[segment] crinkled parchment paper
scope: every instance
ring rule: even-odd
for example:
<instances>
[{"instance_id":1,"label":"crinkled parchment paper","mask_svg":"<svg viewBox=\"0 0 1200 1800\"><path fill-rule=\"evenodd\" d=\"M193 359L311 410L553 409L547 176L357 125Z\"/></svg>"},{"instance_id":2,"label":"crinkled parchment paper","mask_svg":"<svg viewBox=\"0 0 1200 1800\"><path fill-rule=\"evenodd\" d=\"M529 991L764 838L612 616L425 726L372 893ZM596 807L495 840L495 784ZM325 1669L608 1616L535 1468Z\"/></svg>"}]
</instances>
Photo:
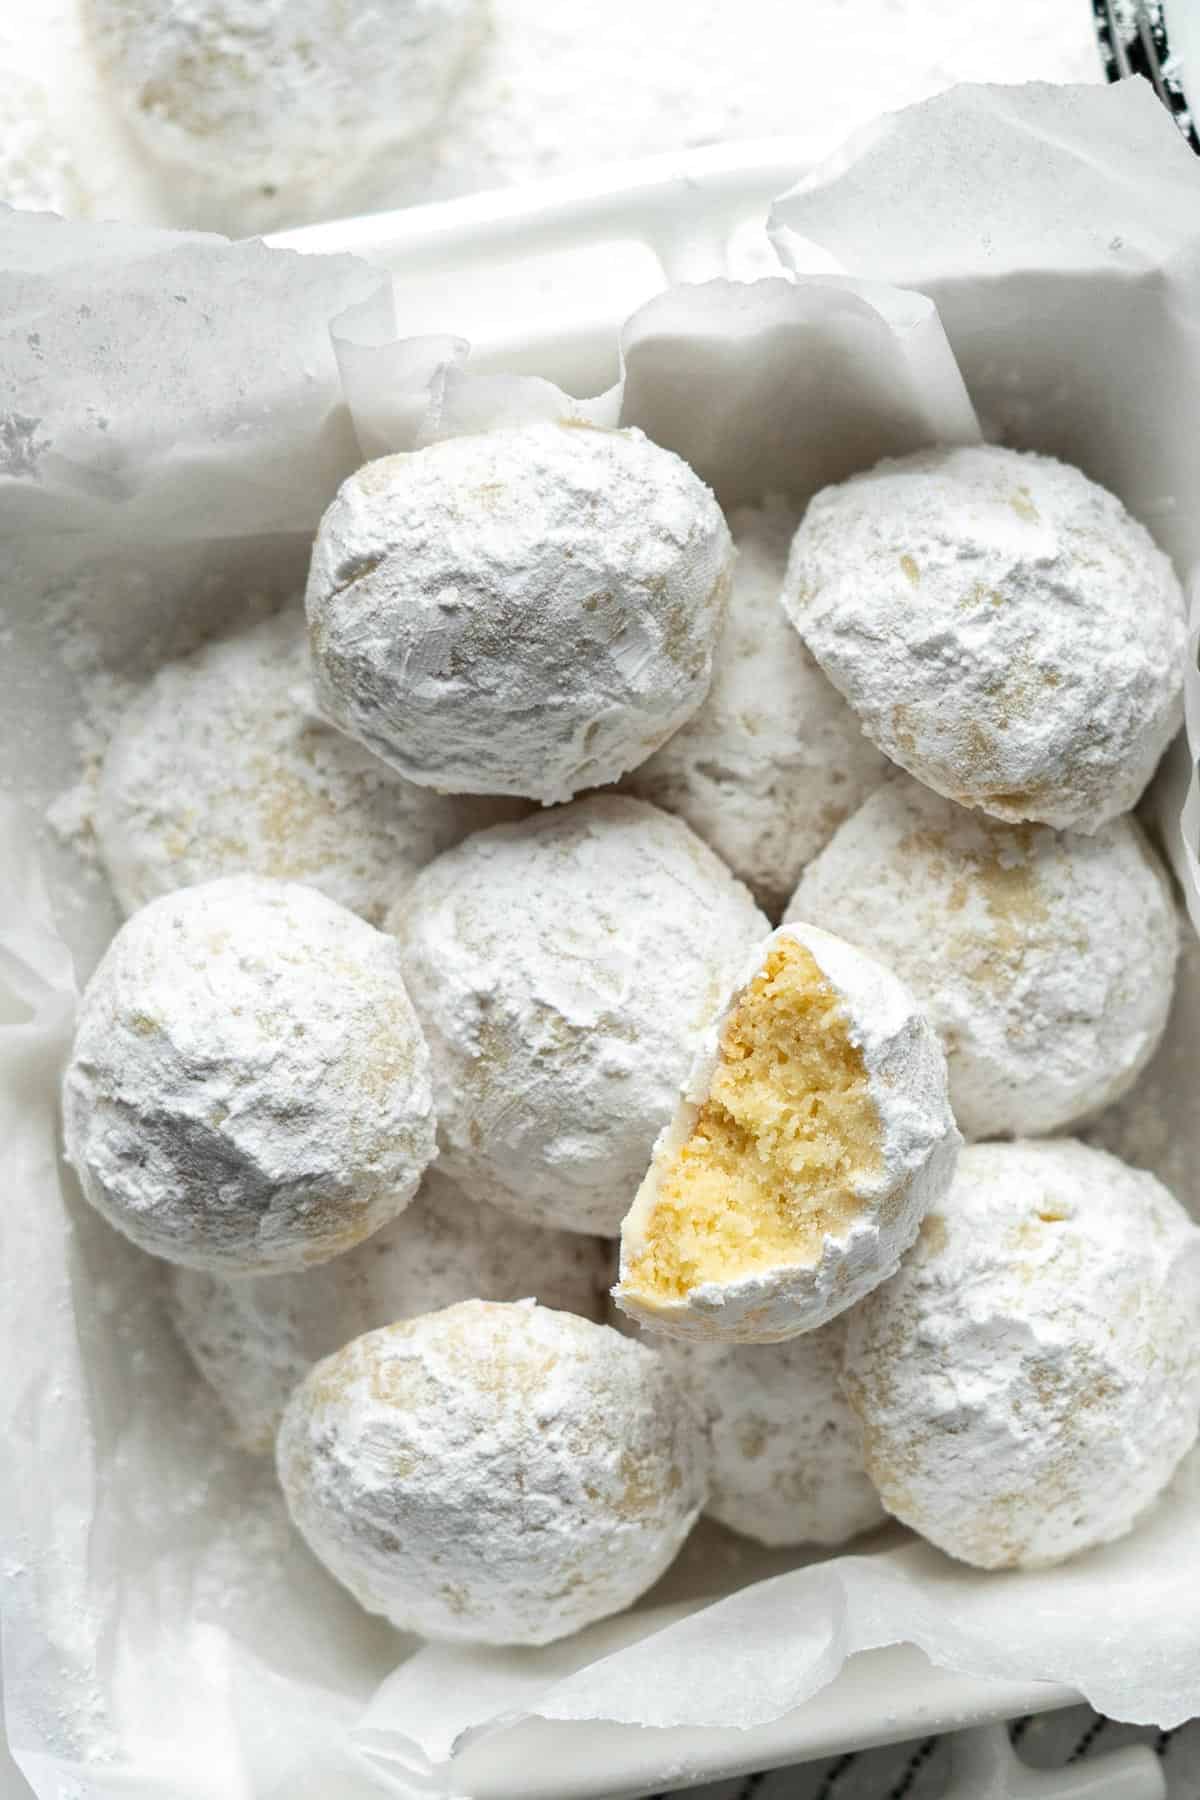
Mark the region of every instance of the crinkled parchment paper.
<instances>
[{"instance_id":1,"label":"crinkled parchment paper","mask_svg":"<svg viewBox=\"0 0 1200 1800\"><path fill-rule=\"evenodd\" d=\"M1197 160L1179 133L1169 134L1149 84L1137 79L1114 87L960 87L915 108L885 117L854 136L838 154L774 204L770 233L785 264L803 268L812 245L856 275L919 290L933 298L988 437L1064 457L1116 492L1173 557L1183 578L1200 566L1200 235ZM1165 836L1195 924L1200 930L1200 786L1192 773L1181 837L1172 822ZM1190 742L1200 745L1200 610L1193 581L1187 699Z\"/></svg>"},{"instance_id":2,"label":"crinkled parchment paper","mask_svg":"<svg viewBox=\"0 0 1200 1800\"><path fill-rule=\"evenodd\" d=\"M622 385L600 398L568 398L545 381L472 376L466 345L449 336L397 342L386 283L352 258L301 258L207 238L0 218L0 531L5 565L3 766L9 798L0 805L0 1131L7 1181L0 1221L0 1566L6 1715L16 1755L39 1794L293 1800L463 1792L492 1753L488 1794L504 1792L504 1745L529 1717L696 1730L775 1721L821 1689L854 1650L908 1641L957 1671L1073 1686L1117 1716L1169 1724L1200 1709L1200 1461L1190 1461L1155 1514L1125 1542L1047 1574L981 1575L891 1529L826 1562L757 1552L706 1526L639 1613L543 1652L502 1653L413 1647L340 1595L289 1530L268 1469L228 1447L215 1406L189 1369L159 1310L159 1270L83 1208L57 1157L56 1085L77 991L114 925L104 884L47 836L44 806L75 774L76 661L61 621L82 619L104 657L140 669L299 580L322 505L359 457L507 419L564 415L639 425L689 458L729 505L772 487L796 499L887 452L978 436L976 413L1013 440L1063 452L1114 485L1186 565L1200 545L1200 464L1194 429L1200 374L1200 178L1147 94L1122 91L964 90L881 124L778 207L779 242L819 241L848 275L676 289L651 302L625 327ZM1200 970L1190 951L1167 1042L1139 1094L1094 1127L1096 1136L1168 1173L1200 1167L1200 1130L1182 1084L1200 1022ZM1184 750L1155 790L1166 836L1178 835L1178 784L1191 774Z\"/></svg>"}]
</instances>

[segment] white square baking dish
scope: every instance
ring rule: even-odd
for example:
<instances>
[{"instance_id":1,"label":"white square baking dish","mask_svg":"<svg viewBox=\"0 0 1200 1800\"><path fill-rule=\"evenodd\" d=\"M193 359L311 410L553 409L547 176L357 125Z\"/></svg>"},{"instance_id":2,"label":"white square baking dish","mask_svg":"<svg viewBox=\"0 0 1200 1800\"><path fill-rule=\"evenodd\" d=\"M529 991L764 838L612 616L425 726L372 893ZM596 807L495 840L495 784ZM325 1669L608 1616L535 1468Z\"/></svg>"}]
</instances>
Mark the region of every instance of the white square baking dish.
<instances>
[{"instance_id":1,"label":"white square baking dish","mask_svg":"<svg viewBox=\"0 0 1200 1800\"><path fill-rule=\"evenodd\" d=\"M630 312L674 281L781 272L762 228L768 206L826 147L789 139L694 152L529 188L278 234L267 242L309 254L353 252L394 275L398 335L456 332L471 340L473 370L541 375L579 396L598 394L616 380L618 331ZM504 1735L469 1746L454 1762L454 1793L479 1800L616 1800L917 1736L1069 1704L1079 1697L1070 1688L1040 1681L988 1681L935 1667L915 1648L902 1646L858 1654L818 1696L771 1725L752 1729L662 1730L529 1719ZM1158 1790L1131 1766L1127 1788L1104 1791L1146 1797Z\"/></svg>"}]
</instances>

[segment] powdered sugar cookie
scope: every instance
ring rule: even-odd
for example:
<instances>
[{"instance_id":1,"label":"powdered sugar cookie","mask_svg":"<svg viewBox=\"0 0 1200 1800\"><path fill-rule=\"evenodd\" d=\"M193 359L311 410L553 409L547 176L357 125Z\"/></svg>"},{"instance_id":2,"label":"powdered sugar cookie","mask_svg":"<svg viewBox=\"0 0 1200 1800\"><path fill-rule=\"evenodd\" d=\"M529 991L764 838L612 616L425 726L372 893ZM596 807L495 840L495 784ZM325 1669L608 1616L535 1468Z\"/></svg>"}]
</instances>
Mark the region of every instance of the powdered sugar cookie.
<instances>
[{"instance_id":1,"label":"powdered sugar cookie","mask_svg":"<svg viewBox=\"0 0 1200 1800\"><path fill-rule=\"evenodd\" d=\"M1054 458L991 446L932 450L881 464L815 496L793 544L784 595L787 611L819 662L884 753L944 796L1011 822L1031 820L1089 832L1133 806L1180 721L1185 627L1182 594L1167 558L1113 495Z\"/></svg>"},{"instance_id":2,"label":"powdered sugar cookie","mask_svg":"<svg viewBox=\"0 0 1200 1800\"><path fill-rule=\"evenodd\" d=\"M949 1108L945 1060L935 1034L906 988L889 971L829 933L799 923L780 927L753 953L692 1069L674 1118L656 1145L650 1168L622 1227L620 1280L613 1297L630 1316L669 1335L753 1343L781 1341L826 1323L888 1277L915 1237L924 1211L947 1189L960 1140Z\"/></svg>"},{"instance_id":3,"label":"powdered sugar cookie","mask_svg":"<svg viewBox=\"0 0 1200 1800\"><path fill-rule=\"evenodd\" d=\"M701 1510L707 1488L703 1427L655 1354L605 1326L526 1303L507 1306L473 1301L368 1334L316 1366L290 1402L278 1435L277 1464L288 1508L311 1549L366 1608L427 1637L498 1644L545 1644L630 1605L670 1564Z\"/></svg>"},{"instance_id":4,"label":"powdered sugar cookie","mask_svg":"<svg viewBox=\"0 0 1200 1800\"><path fill-rule=\"evenodd\" d=\"M550 802L616 779L650 755L700 704L708 688L733 559L728 530L712 493L681 460L634 430L612 431L575 424L539 423L444 440L420 451L371 461L344 483L317 533L306 597L318 701L326 716L414 782L453 792L519 795Z\"/></svg>"},{"instance_id":5,"label":"powdered sugar cookie","mask_svg":"<svg viewBox=\"0 0 1200 1800\"><path fill-rule=\"evenodd\" d=\"M144 1250L200 1268L237 1274L296 1269L328 1259L365 1238L406 1206L436 1148L428 1052L406 991L394 942L316 891L297 885L241 876L195 886L152 901L120 929L83 993L63 1091L64 1144L89 1202Z\"/></svg>"},{"instance_id":6,"label":"powdered sugar cookie","mask_svg":"<svg viewBox=\"0 0 1200 1800\"><path fill-rule=\"evenodd\" d=\"M847 1324L846 1390L863 1426L867 1469L889 1510L952 1556L983 1567L1043 1567L1124 1534L1157 1497L1194 1441L1200 1416L1200 1233L1157 1179L1070 1139L971 1146L963 1152L953 1188L927 1217L919 1240L894 1278L856 1307Z\"/></svg>"},{"instance_id":7,"label":"powdered sugar cookie","mask_svg":"<svg viewBox=\"0 0 1200 1800\"><path fill-rule=\"evenodd\" d=\"M881 779L889 765L863 732L852 710L826 677L784 614L779 599L797 513L787 502L777 499L734 512L730 519L737 555L725 624L715 652L712 686L697 713L623 783L624 788L684 818L747 885L770 916L778 917L804 866Z\"/></svg>"},{"instance_id":8,"label":"powdered sugar cookie","mask_svg":"<svg viewBox=\"0 0 1200 1800\"><path fill-rule=\"evenodd\" d=\"M219 181L299 185L364 162L378 147L418 137L438 122L456 76L485 29L488 10L484 0L392 0L384 7L334 0L188 0L187 4L154 5L142 0L85 0L84 17L122 113L147 151L162 160Z\"/></svg>"},{"instance_id":9,"label":"powdered sugar cookie","mask_svg":"<svg viewBox=\"0 0 1200 1800\"><path fill-rule=\"evenodd\" d=\"M1169 884L1139 825L1129 817L1111 821L1089 836L1034 826L1009 826L963 809L902 776L878 789L807 868L785 914L833 929L894 969L922 1003L946 1048L954 1115L969 1138L1050 1133L1111 1102L1130 1087L1161 1037L1172 996L1178 935Z\"/></svg>"},{"instance_id":10,"label":"powdered sugar cookie","mask_svg":"<svg viewBox=\"0 0 1200 1800\"><path fill-rule=\"evenodd\" d=\"M769 1546L812 1544L836 1547L881 1524L888 1517L864 1469L858 1422L842 1392L843 1318L784 1343L720 1345L672 1340L658 1334L646 1337L708 1422L711 1453L710 1491L705 1513L732 1530Z\"/></svg>"},{"instance_id":11,"label":"powdered sugar cookie","mask_svg":"<svg viewBox=\"0 0 1200 1800\"><path fill-rule=\"evenodd\" d=\"M746 953L770 928L747 892L685 824L635 799L607 794L472 836L423 870L390 919L400 938L406 980L431 1047L439 1125L440 1167L469 1194L536 1222L614 1236L643 1173L656 1136L670 1114L699 1036L711 1022Z\"/></svg>"},{"instance_id":12,"label":"powdered sugar cookie","mask_svg":"<svg viewBox=\"0 0 1200 1800\"><path fill-rule=\"evenodd\" d=\"M306 882L377 925L419 868L474 829L520 814L517 802L440 795L406 781L357 744L316 717L309 692L309 660L302 613L295 609L267 619L162 667L127 709L108 748L99 784L95 825L102 859L126 914L159 894L219 876L246 873Z\"/></svg>"},{"instance_id":13,"label":"powdered sugar cookie","mask_svg":"<svg viewBox=\"0 0 1200 1800\"><path fill-rule=\"evenodd\" d=\"M172 1268L167 1302L173 1322L195 1363L226 1407L239 1443L252 1451L269 1452L288 1398L315 1362L367 1331L471 1298L505 1302L533 1295L545 1306L598 1320L603 1317L609 1253L600 1240L528 1224L466 1197L434 1167L426 1172L419 1193L402 1215L353 1249L317 1267L286 1275L226 1278L193 1268Z\"/></svg>"}]
</instances>

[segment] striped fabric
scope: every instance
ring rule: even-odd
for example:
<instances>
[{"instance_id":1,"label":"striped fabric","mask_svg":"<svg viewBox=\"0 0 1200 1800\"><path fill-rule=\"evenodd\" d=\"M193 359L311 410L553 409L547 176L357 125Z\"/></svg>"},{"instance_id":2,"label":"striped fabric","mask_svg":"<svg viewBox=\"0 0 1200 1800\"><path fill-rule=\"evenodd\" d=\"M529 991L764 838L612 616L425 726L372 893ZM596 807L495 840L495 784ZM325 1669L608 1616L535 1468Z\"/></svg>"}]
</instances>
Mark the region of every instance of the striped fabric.
<instances>
[{"instance_id":1,"label":"striped fabric","mask_svg":"<svg viewBox=\"0 0 1200 1800\"><path fill-rule=\"evenodd\" d=\"M942 1738L931 1738L827 1759L797 1767L751 1775L657 1797L653 1800L940 1800L949 1778L948 1756ZM1023 1759L1035 1768L1054 1769L1131 1744L1148 1744L1164 1762L1170 1800L1200 1800L1200 1718L1172 1732L1118 1724L1082 1706L1012 1721L1009 1734Z\"/></svg>"}]
</instances>

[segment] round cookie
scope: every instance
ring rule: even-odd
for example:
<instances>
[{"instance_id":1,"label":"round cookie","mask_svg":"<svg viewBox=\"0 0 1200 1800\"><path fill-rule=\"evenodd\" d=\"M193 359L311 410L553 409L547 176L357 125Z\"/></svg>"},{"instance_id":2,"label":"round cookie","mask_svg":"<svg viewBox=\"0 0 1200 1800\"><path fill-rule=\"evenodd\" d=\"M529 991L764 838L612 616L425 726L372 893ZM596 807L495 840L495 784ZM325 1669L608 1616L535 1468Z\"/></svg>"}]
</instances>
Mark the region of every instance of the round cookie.
<instances>
[{"instance_id":1,"label":"round cookie","mask_svg":"<svg viewBox=\"0 0 1200 1800\"><path fill-rule=\"evenodd\" d=\"M449 791L527 796L549 803L618 778L647 757L698 708L707 691L729 583L733 546L713 494L682 461L635 430L608 430L575 424L539 423L454 438L368 463L344 483L317 530L306 597L318 703L327 717L413 781Z\"/></svg>"},{"instance_id":2,"label":"round cookie","mask_svg":"<svg viewBox=\"0 0 1200 1800\"><path fill-rule=\"evenodd\" d=\"M407 994L395 942L311 888L239 876L193 887L152 901L119 930L82 996L63 1092L64 1145L88 1201L142 1249L198 1268L244 1274L299 1269L350 1248L402 1211L436 1150L428 1052Z\"/></svg>"},{"instance_id":3,"label":"round cookie","mask_svg":"<svg viewBox=\"0 0 1200 1800\"><path fill-rule=\"evenodd\" d=\"M655 1145L651 1165L622 1227L617 1305L641 1323L672 1336L740 1343L776 1343L823 1325L889 1277L915 1238L924 1212L947 1190L961 1141L949 1106L945 1058L934 1032L907 989L889 970L829 933L800 923L781 926L750 956L695 1061L673 1118Z\"/></svg>"},{"instance_id":4,"label":"round cookie","mask_svg":"<svg viewBox=\"0 0 1200 1800\"><path fill-rule=\"evenodd\" d=\"M419 1193L402 1215L353 1249L323 1265L292 1274L230 1279L179 1266L170 1271L167 1310L191 1357L227 1409L240 1445L254 1452L270 1452L288 1398L314 1363L365 1332L467 1299L511 1301L533 1294L543 1305L598 1320L603 1316L609 1252L600 1240L526 1224L467 1198L434 1167L426 1172Z\"/></svg>"},{"instance_id":5,"label":"round cookie","mask_svg":"<svg viewBox=\"0 0 1200 1800\"><path fill-rule=\"evenodd\" d=\"M825 672L859 715L864 729L885 754L942 795L1010 822L1037 821L1090 833L1134 804L1180 721L1185 625L1183 597L1168 559L1115 497L1073 467L1033 453L985 446L927 451L883 463L814 497L792 547L784 593L787 612Z\"/></svg>"},{"instance_id":6,"label":"round cookie","mask_svg":"<svg viewBox=\"0 0 1200 1800\"><path fill-rule=\"evenodd\" d=\"M405 781L364 749L314 715L309 694L309 660L302 612L290 609L163 666L129 706L107 749L98 790L95 825L102 860L126 915L157 895L224 875L246 873L306 882L376 925L418 869L472 830L519 814L519 803L438 795Z\"/></svg>"},{"instance_id":7,"label":"round cookie","mask_svg":"<svg viewBox=\"0 0 1200 1800\"><path fill-rule=\"evenodd\" d=\"M486 0L390 0L384 7L357 0L172 0L85 0L84 17L97 55L108 76L116 105L150 155L221 183L288 184L324 177L364 162L380 147L420 137L439 122L455 78L487 26Z\"/></svg>"},{"instance_id":8,"label":"round cookie","mask_svg":"<svg viewBox=\"0 0 1200 1800\"><path fill-rule=\"evenodd\" d=\"M737 553L726 619L715 654L712 685L698 712L625 780L622 788L683 817L749 887L768 915L777 919L804 866L877 784L888 766L788 621L779 602L789 548L796 524L795 508L778 498L731 513L729 521Z\"/></svg>"},{"instance_id":9,"label":"round cookie","mask_svg":"<svg viewBox=\"0 0 1200 1800\"><path fill-rule=\"evenodd\" d=\"M1156 1178L1070 1139L970 1146L962 1154L955 1183L896 1275L849 1316L845 1386L863 1427L867 1469L889 1511L955 1558L986 1568L1041 1568L1123 1535L1157 1497L1196 1438L1200 1409L1200 1233Z\"/></svg>"},{"instance_id":10,"label":"round cookie","mask_svg":"<svg viewBox=\"0 0 1200 1800\"><path fill-rule=\"evenodd\" d=\"M405 976L432 1052L442 1169L468 1193L528 1219L577 1231L614 1235L643 1173L656 1135L670 1115L699 1034L709 1025L747 952L770 928L746 891L684 823L632 798L606 794L474 835L427 867L398 906L390 924L400 937Z\"/></svg>"},{"instance_id":11,"label":"round cookie","mask_svg":"<svg viewBox=\"0 0 1200 1800\"><path fill-rule=\"evenodd\" d=\"M785 914L835 930L894 969L923 1004L947 1051L951 1098L958 1124L968 1137L1048 1134L1112 1101L1130 1087L1160 1038L1171 1001L1177 945L1175 912L1166 878L1139 825L1129 817L1109 822L1090 837L1033 826L1008 826L962 809L902 776L875 792L806 870Z\"/></svg>"},{"instance_id":12,"label":"round cookie","mask_svg":"<svg viewBox=\"0 0 1200 1800\"><path fill-rule=\"evenodd\" d=\"M601 1325L524 1302L509 1306L471 1301L361 1337L315 1367L292 1399L280 1428L276 1462L290 1513L313 1552L368 1610L429 1638L506 1645L543 1645L627 1607L667 1569L701 1511L706 1491L706 1450L702 1426L654 1352Z\"/></svg>"},{"instance_id":13,"label":"round cookie","mask_svg":"<svg viewBox=\"0 0 1200 1800\"><path fill-rule=\"evenodd\" d=\"M708 1423L711 1455L710 1489L706 1514L732 1530L773 1548L814 1543L833 1548L883 1523L888 1516L864 1470L858 1423L842 1392L843 1319L784 1343L762 1345L686 1343L658 1336L649 1340Z\"/></svg>"}]
</instances>

